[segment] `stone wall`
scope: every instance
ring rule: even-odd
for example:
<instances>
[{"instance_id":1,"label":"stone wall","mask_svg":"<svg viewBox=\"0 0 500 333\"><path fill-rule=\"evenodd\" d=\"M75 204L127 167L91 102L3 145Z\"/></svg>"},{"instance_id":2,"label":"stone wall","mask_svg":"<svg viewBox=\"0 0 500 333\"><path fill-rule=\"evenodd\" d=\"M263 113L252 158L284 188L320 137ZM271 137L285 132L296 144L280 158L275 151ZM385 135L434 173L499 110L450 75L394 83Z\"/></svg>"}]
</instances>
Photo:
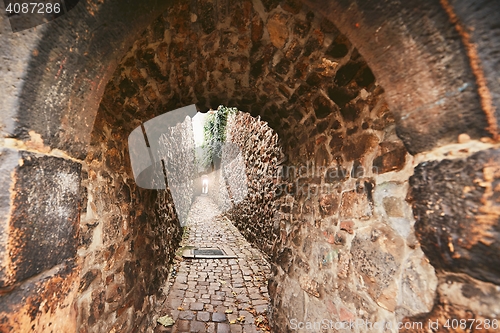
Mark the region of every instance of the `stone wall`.
<instances>
[{"instance_id":1,"label":"stone wall","mask_svg":"<svg viewBox=\"0 0 500 333\"><path fill-rule=\"evenodd\" d=\"M150 102L135 111L123 106L128 100L120 88L123 69L119 68L107 87L94 128L90 148L83 167L82 194L78 256L81 267L81 279L76 300L77 315L77 326L80 332L125 332L132 331L149 332L156 324L154 318L156 305L163 300L162 288L165 284L169 267L181 236L181 230L175 204L179 205L181 215L192 200L192 175L188 164L182 166L187 173L177 173L177 178L169 179L178 194L177 203L169 190L147 190L139 188L134 182L127 145L128 134L138 126L163 111ZM177 162L185 162L194 157L194 144L190 119L171 128L165 129L166 133L160 138L163 144L161 155L176 155L179 159L167 159L166 168L174 171ZM151 112L154 107L156 114ZM182 189L178 191L181 183Z\"/></svg>"},{"instance_id":2,"label":"stone wall","mask_svg":"<svg viewBox=\"0 0 500 333\"><path fill-rule=\"evenodd\" d=\"M118 173L107 171L94 179L91 169L84 165L90 141L111 136L120 140L126 136L116 132L172 109L197 102L201 111L224 103L260 116L278 132L290 166L318 159L349 174L361 167L401 165L401 145L375 143L372 133L383 143L380 131L395 122L398 135L414 157L405 156L406 169L419 165L409 187L416 223L416 237L437 272L439 286L431 313L407 318L424 320L463 316L492 316L499 304L494 272L489 260L473 263L465 255L495 257L496 152L474 153L497 147L500 86L498 83L499 1L403 1L374 4L371 0L175 2L151 1L83 0L69 13L45 25L15 34L10 32L5 12L0 10L0 80L6 91L0 104L1 329L7 331L77 331L74 300L81 283L75 242L87 234L93 224L83 225L79 235L80 207L87 207L84 190L77 194L76 185L83 174L83 190L92 179L113 196L109 188L99 184L106 182L120 184ZM319 300L315 295L326 290L341 297L341 308L327 304L319 309L333 313L334 319L366 316L365 308L376 298L383 306L386 289L376 288L363 299L360 295L379 272L368 262L355 267L349 257L362 258L360 253L371 253L365 239L376 218L391 226L386 233L373 232L373 244L386 244L384 235L407 235L409 206L401 203L410 171L389 172L374 177L369 170L358 185L342 173L327 178L334 183L341 177L346 178L338 197L325 198L324 205L313 200L309 204L284 194L281 211L285 214L278 244L275 250L277 280L269 285L276 304L277 325L286 324L286 319L304 316ZM293 275L297 266L304 271L323 268L330 256L298 261L325 236L328 245L348 253L337 267L347 267L337 280L342 288L307 280ZM104 97L113 111L103 127L100 119L96 128L105 128L91 134L104 90L111 78L113 87ZM154 201L150 194L130 187L130 195L144 207ZM357 239L350 242L351 247L328 243L331 232ZM362 275L363 286L343 289L342 277ZM95 146L90 160L112 161L116 153L111 146L102 157ZM109 306L104 302L92 310L105 324ZM290 213L304 217L308 222L299 231ZM369 110L383 110L384 99L392 112L373 112L366 124L366 103ZM149 227L131 234L137 235L140 244ZM321 214L338 215L339 226ZM444 189L460 176L465 179L451 185L452 196ZM294 258L294 269L285 275L289 259ZM354 220L352 236L348 216L362 214ZM462 215L452 207L465 207L470 214ZM430 189L439 188L443 196L433 196ZM360 212L359 206L367 202L374 205ZM388 181L391 191L378 193ZM334 213L336 198L343 213ZM286 180L292 194L294 178ZM396 237L411 245L411 237ZM374 88L372 77L385 89ZM165 205L165 214L172 214L171 206ZM407 254L419 251L403 246ZM49 257L46 263L33 253ZM279 296L282 291L293 291L292 295ZM335 114L338 119L323 117L327 113ZM321 226L334 226L324 233ZM290 236L297 235L297 245Z\"/></svg>"},{"instance_id":3,"label":"stone wall","mask_svg":"<svg viewBox=\"0 0 500 333\"><path fill-rule=\"evenodd\" d=\"M4 148L0 150L0 187L2 187L0 216L2 220L0 255L0 331L11 332L30 331L33 326L38 327L40 332L55 330L63 332L76 331L76 312L72 302L78 291L79 275L78 263L76 259L78 241L80 189L80 176L82 165L78 162L56 154L37 153L28 148L23 150Z\"/></svg>"},{"instance_id":4,"label":"stone wall","mask_svg":"<svg viewBox=\"0 0 500 333\"><path fill-rule=\"evenodd\" d=\"M164 161L165 169L167 176L168 187L172 195L173 201L177 215L182 226L184 226L194 197L194 179L197 175L195 160L195 148L194 137L191 119L189 116L184 121L168 129L160 138L160 151L159 156Z\"/></svg>"},{"instance_id":5,"label":"stone wall","mask_svg":"<svg viewBox=\"0 0 500 333\"><path fill-rule=\"evenodd\" d=\"M417 157L409 155L395 133L395 124L382 98L371 108L367 106L354 121L372 126L338 136L350 123L344 120L337 129L313 137L299 146L306 145L309 161L293 154L295 147L283 147L288 159L280 157L278 140L271 128L261 121L241 112L228 121L228 145L223 158L221 177L230 200L241 196L241 188L230 189L230 180L239 172L227 162L243 156L249 188L248 196L238 204L232 203L227 213L247 239L272 256L273 276L268 287L273 301L272 316L275 333L293 330L301 323L319 322L326 317L334 322L357 320L382 323L387 327L395 327L406 322L407 332L420 332L419 326L438 321L440 332L453 332L445 320L457 318L474 319L483 322L496 318L499 298L495 256L497 232L494 191L497 175L497 150L481 151L469 157L470 152L487 148L487 144L464 140L463 144ZM372 332L373 328L358 326L360 332ZM471 209L477 209L479 202L482 206L477 217ZM330 149L322 149L322 144L329 142ZM494 332L496 328L489 326L485 331Z\"/></svg>"},{"instance_id":6,"label":"stone wall","mask_svg":"<svg viewBox=\"0 0 500 333\"><path fill-rule=\"evenodd\" d=\"M298 142L298 147L283 146L283 157L277 135L266 123L240 112L229 120L227 130L227 142L232 149L225 150L221 171L230 199L241 196L229 186L233 168L227 164L241 154L245 166L249 193L245 199L228 210L227 214L248 240L272 257L273 275L269 288L273 303L272 311L274 332L291 330L297 322L315 322L327 318L337 321L358 319L395 325L406 316L429 312L433 307L437 281L434 269L426 260L416 238L413 226L414 222L410 205L405 201L409 187L408 178L412 171L412 159L396 135L394 123L380 93L380 89L374 84L371 96L357 102L362 110L353 118L343 119L340 114L330 114L312 124L309 137ZM319 133L313 129L323 122L336 122L336 127Z\"/></svg>"},{"instance_id":7,"label":"stone wall","mask_svg":"<svg viewBox=\"0 0 500 333\"><path fill-rule=\"evenodd\" d=\"M467 155L456 158L448 158L421 163L416 166L414 173L410 178L410 188L409 195L417 221L415 227L417 237L428 259L438 272L439 282L435 305L430 313L408 318L408 321L438 321L441 327L445 325L447 319L455 318L474 319L478 324L498 318L500 299L499 287L500 283L497 252L500 226L498 215L498 195L494 189L498 188L499 176L499 148L493 148L477 151L477 147L462 147L462 154ZM489 325L482 329L491 332L498 332L498 326Z\"/></svg>"},{"instance_id":8,"label":"stone wall","mask_svg":"<svg viewBox=\"0 0 500 333\"><path fill-rule=\"evenodd\" d=\"M266 123L243 112L239 112L228 119L226 144L221 165L221 176L218 180L223 183L230 205L226 212L229 218L246 238L270 257L273 245L277 238L279 230L274 222L274 214L277 209L275 205L275 184L279 161L281 157L281 151L278 144L278 136Z\"/></svg>"}]
</instances>

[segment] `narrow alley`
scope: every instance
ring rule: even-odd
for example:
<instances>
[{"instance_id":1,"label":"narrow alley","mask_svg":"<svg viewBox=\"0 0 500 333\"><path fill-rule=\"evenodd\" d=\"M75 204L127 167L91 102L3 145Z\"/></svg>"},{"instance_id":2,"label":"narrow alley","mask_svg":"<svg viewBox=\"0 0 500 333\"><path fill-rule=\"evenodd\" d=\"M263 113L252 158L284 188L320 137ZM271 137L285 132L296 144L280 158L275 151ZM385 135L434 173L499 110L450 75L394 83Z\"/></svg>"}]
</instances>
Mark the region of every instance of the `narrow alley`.
<instances>
[{"instance_id":1,"label":"narrow alley","mask_svg":"<svg viewBox=\"0 0 500 333\"><path fill-rule=\"evenodd\" d=\"M260 252L249 244L227 218L220 215L220 211L212 199L206 196L199 196L195 200L189 213L185 235L178 253L193 248L219 248L228 256L235 256L237 259L185 259L178 261L171 276L175 276L170 285L169 295L163 312L175 319L175 325L168 327L158 325L155 332L266 332L269 297L266 284L270 269L269 264Z\"/></svg>"},{"instance_id":2,"label":"narrow alley","mask_svg":"<svg viewBox=\"0 0 500 333\"><path fill-rule=\"evenodd\" d=\"M500 332L500 0L429 0L397 1L357 0L140 0L62 0L34 3L6 0L0 6L0 291L0 332L81 333L257 332L262 333L413 333Z\"/></svg>"}]
</instances>

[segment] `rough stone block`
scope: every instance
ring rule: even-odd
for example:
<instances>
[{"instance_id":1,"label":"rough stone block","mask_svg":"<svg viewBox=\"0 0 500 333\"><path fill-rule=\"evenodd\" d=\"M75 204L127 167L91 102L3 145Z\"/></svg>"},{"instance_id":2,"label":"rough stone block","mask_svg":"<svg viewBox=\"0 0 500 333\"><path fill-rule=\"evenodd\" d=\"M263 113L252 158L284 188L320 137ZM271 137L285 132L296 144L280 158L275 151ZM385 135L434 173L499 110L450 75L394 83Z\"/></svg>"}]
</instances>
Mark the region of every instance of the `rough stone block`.
<instances>
[{"instance_id":1,"label":"rough stone block","mask_svg":"<svg viewBox=\"0 0 500 333\"><path fill-rule=\"evenodd\" d=\"M302 290L303 290L312 296L316 297L320 297L319 288L319 283L308 276L306 275L301 275L299 279L300 286Z\"/></svg>"},{"instance_id":2,"label":"rough stone block","mask_svg":"<svg viewBox=\"0 0 500 333\"><path fill-rule=\"evenodd\" d=\"M410 204L406 200L408 189L407 183L391 182L384 182L377 185L374 191L374 206L375 211L374 215L382 217L386 222L389 225L402 237L406 238L413 234L413 229L414 219Z\"/></svg>"},{"instance_id":3,"label":"rough stone block","mask_svg":"<svg viewBox=\"0 0 500 333\"><path fill-rule=\"evenodd\" d=\"M496 285L471 278L464 274L446 273L439 276L439 284L437 288L436 302L430 312L426 312L410 317L406 317L402 322L439 322L440 327L444 327L448 318L458 318L468 320L477 324L477 328L482 327L487 318L490 322L496 318L500 310L500 293ZM482 328L481 331L491 333L498 332L498 327L490 327Z\"/></svg>"},{"instance_id":4,"label":"rough stone block","mask_svg":"<svg viewBox=\"0 0 500 333\"><path fill-rule=\"evenodd\" d=\"M84 274L80 281L79 292L81 293L87 290L87 289L92 283L97 278L102 276L101 271L96 269L92 269Z\"/></svg>"},{"instance_id":5,"label":"rough stone block","mask_svg":"<svg viewBox=\"0 0 500 333\"><path fill-rule=\"evenodd\" d=\"M7 255L7 248L9 224L11 204L11 194L10 189L12 186L13 181L11 173L18 165L19 153L16 151L8 149L2 149L0 152L0 259L1 257L0 266L0 287L7 285L12 278L12 273L9 266L10 261Z\"/></svg>"},{"instance_id":6,"label":"rough stone block","mask_svg":"<svg viewBox=\"0 0 500 333\"><path fill-rule=\"evenodd\" d=\"M349 234L353 234L353 230L354 224L352 221L344 221L340 223L340 229L345 231L349 233Z\"/></svg>"},{"instance_id":7,"label":"rough stone block","mask_svg":"<svg viewBox=\"0 0 500 333\"><path fill-rule=\"evenodd\" d=\"M340 166L336 167L332 167L327 169L325 173L325 182L328 183L336 183L340 182L344 180L348 177L348 171L344 168Z\"/></svg>"},{"instance_id":8,"label":"rough stone block","mask_svg":"<svg viewBox=\"0 0 500 333\"><path fill-rule=\"evenodd\" d=\"M342 147L342 152L344 156L347 161L355 160L359 160L369 153L374 150L378 142L378 138L372 134L366 133L359 136L352 138L350 138L349 142Z\"/></svg>"},{"instance_id":9,"label":"rough stone block","mask_svg":"<svg viewBox=\"0 0 500 333\"><path fill-rule=\"evenodd\" d=\"M455 272L463 272L481 280L500 284L500 258L498 254L500 250L500 149L491 149L474 154L466 159L436 161L421 163L415 169L415 173L410 179L411 199L416 220L415 231L424 251L435 268Z\"/></svg>"},{"instance_id":10,"label":"rough stone block","mask_svg":"<svg viewBox=\"0 0 500 333\"><path fill-rule=\"evenodd\" d=\"M402 204L398 199L397 197L389 196L383 198L383 206L386 212L389 217L404 217L404 213L402 208Z\"/></svg>"},{"instance_id":11,"label":"rough stone block","mask_svg":"<svg viewBox=\"0 0 500 333\"><path fill-rule=\"evenodd\" d=\"M406 159L406 155L407 151L401 142L385 142L380 144L380 149L379 156L374 159L373 164L373 173L380 174L392 171L397 171L401 170L404 166Z\"/></svg>"},{"instance_id":12,"label":"rough stone block","mask_svg":"<svg viewBox=\"0 0 500 333\"><path fill-rule=\"evenodd\" d=\"M401 290L400 288L401 295L398 306L404 308L404 312L413 315L431 311L434 304L435 294L438 281L434 269L426 259L424 254L420 248L412 252L402 267L403 269L402 273Z\"/></svg>"},{"instance_id":13,"label":"rough stone block","mask_svg":"<svg viewBox=\"0 0 500 333\"><path fill-rule=\"evenodd\" d=\"M338 210L339 202L339 196L336 194L327 194L329 195L322 196L319 201L319 205L322 215L328 216L331 215L335 214Z\"/></svg>"},{"instance_id":14,"label":"rough stone block","mask_svg":"<svg viewBox=\"0 0 500 333\"><path fill-rule=\"evenodd\" d=\"M0 332L25 332L34 331L33 325L36 323L43 327L48 327L55 332L77 332L76 313L73 303L78 287L78 271L74 269L74 265L70 261L56 267L46 274L41 275L29 280L21 285L15 287L9 292L1 295L0 308ZM38 330L34 329L42 333L42 329Z\"/></svg>"},{"instance_id":15,"label":"rough stone block","mask_svg":"<svg viewBox=\"0 0 500 333\"><path fill-rule=\"evenodd\" d=\"M279 48L283 48L286 43L288 39L289 33L286 23L288 18L286 15L277 13L270 17L267 23L267 27L269 34L271 42L275 47Z\"/></svg>"},{"instance_id":16,"label":"rough stone block","mask_svg":"<svg viewBox=\"0 0 500 333\"><path fill-rule=\"evenodd\" d=\"M50 156L40 156L32 153L8 151L5 155L2 165L12 168L12 187L10 193L11 198L10 215L5 217L4 227L8 222L7 248L9 252L9 262L2 265L9 268L12 280L3 278L1 285L7 285L15 281L20 281L37 274L75 256L78 242L76 236L79 217L79 197L81 164L72 161ZM7 207L6 197L3 197L2 207ZM15 167L12 158L17 160Z\"/></svg>"},{"instance_id":17,"label":"rough stone block","mask_svg":"<svg viewBox=\"0 0 500 333\"><path fill-rule=\"evenodd\" d=\"M379 229L381 236L374 241L371 238L371 233L367 230L359 231L353 240L351 247L352 262L356 271L364 280L369 293L373 299L377 301L386 308L391 308L395 305L390 300L392 295L397 293L394 280L399 272L404 254L401 250L404 246L404 242L402 238L398 237L390 228L380 225Z\"/></svg>"},{"instance_id":18,"label":"rough stone block","mask_svg":"<svg viewBox=\"0 0 500 333\"><path fill-rule=\"evenodd\" d=\"M336 105L330 100L322 95L320 95L314 100L313 105L316 117L319 119L321 119L325 118L329 115L336 112L338 109Z\"/></svg>"},{"instance_id":19,"label":"rough stone block","mask_svg":"<svg viewBox=\"0 0 500 333\"><path fill-rule=\"evenodd\" d=\"M373 201L372 197L373 183L366 181L358 184L358 189L345 192L342 195L340 210L340 216L347 218L360 218L367 217L372 215L372 209Z\"/></svg>"}]
</instances>

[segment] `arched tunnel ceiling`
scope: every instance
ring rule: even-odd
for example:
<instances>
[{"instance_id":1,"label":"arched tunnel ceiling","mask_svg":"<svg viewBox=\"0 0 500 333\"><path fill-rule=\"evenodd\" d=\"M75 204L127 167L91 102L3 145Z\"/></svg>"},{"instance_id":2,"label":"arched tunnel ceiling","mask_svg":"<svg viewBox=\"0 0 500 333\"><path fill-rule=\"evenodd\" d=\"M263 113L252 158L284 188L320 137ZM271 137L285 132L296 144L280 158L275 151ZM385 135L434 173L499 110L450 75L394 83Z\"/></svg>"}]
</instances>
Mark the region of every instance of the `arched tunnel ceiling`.
<instances>
[{"instance_id":1,"label":"arched tunnel ceiling","mask_svg":"<svg viewBox=\"0 0 500 333\"><path fill-rule=\"evenodd\" d=\"M9 286L26 279L65 259L73 260L77 247L66 239L78 235L73 229L85 213L81 243L91 246L95 210L110 219L101 225L104 237L111 243L122 216L135 222L130 230L122 230L123 235L134 234L135 257L144 259L145 278L139 285L132 260L117 268L129 277L123 281L135 308L142 310L145 292L153 292L161 281L150 272L144 232L155 220L153 205L157 192L140 192L127 176L126 138L130 129L164 111L195 102L206 108L233 99L238 106L249 106L251 114L259 114L261 105L242 89L225 96L222 85L213 96L199 94L206 100L188 94L197 82L207 85L211 80L189 80L185 74L174 88L187 94L158 94L160 108L128 113L119 100L123 94L133 97L148 97L147 90L133 91L126 79L138 61L143 68L152 67L150 45L156 46L155 35L166 31L152 29L169 6L207 14L202 19L215 18L228 4L249 8L249 4L271 13L279 6L289 16L301 15L300 19L327 17L352 43L340 67L351 61L374 72L378 84L353 82L367 89L374 105L390 104L380 108L382 125L374 127L361 121L342 129L349 137L336 140L349 146L346 152L360 156L369 150L368 163L376 165L372 148L378 144L377 136L383 138L380 149L394 149L395 162L407 161L406 151L394 137L394 122L408 150L414 154L456 141L459 134L468 133L472 138L497 137L496 129L499 89L498 81L499 3L495 1L412 1L384 3L363 0L304 2L303 13L299 13L303 2L281 1L230 2L226 1L173 2L93 1L88 0L59 20L16 35L4 32L7 26L5 18L0 24L0 54L5 62L0 69L8 85L0 114L2 135L9 137L5 142L7 167L3 171L17 187L5 181L4 190L17 200L12 206L11 230L20 230L26 221L38 223L44 230L21 233L26 246L22 249L17 238L0 252L15 248L11 255L14 263L49 249L52 260L33 260L26 267L8 264L16 275L7 276L0 270L2 282ZM498 247L494 242L488 248L490 226L497 229L497 215L494 209L489 219L464 212L463 207L472 207L482 214L484 208L495 207L494 182L498 177L492 174L498 154L494 148L471 158L420 164L409 183L413 188L419 240L432 265L443 273L465 273L474 278L497 283L495 256L488 255ZM315 161L344 172L332 152L337 151L313 130L334 130L337 125L330 117L325 124L322 112L329 109L322 101L329 101L315 91L306 116L298 122L305 126L294 130L307 139L296 144L299 156L313 153ZM361 181L366 191L359 193L352 189L340 193L346 200L325 196L314 204L326 215L330 206L356 203L359 196L369 206L373 186L369 179ZM81 203L66 193L79 194L75 178L61 194L52 184L58 174L42 173L62 165L72 175L81 175L85 189ZM293 110L278 108L269 121L278 131L293 122ZM473 239L460 250L465 255L449 260L454 244L443 242L439 252L434 241L468 238ZM161 250L165 258L179 232L163 229L155 237L166 245ZM73 218L54 219L53 213L31 207L46 207L55 201ZM236 15L235 29L247 29L244 11L236 13L225 11L226 15ZM442 318L441 302L448 307L447 300L435 297L435 313ZM201 19L181 10L176 18L194 22ZM356 171L360 165L355 156L348 156L348 168ZM17 308L21 287L7 296ZM291 259L291 251L283 250L278 259L284 264ZM8 217L9 197L4 195L2 213ZM61 235L44 244L55 226ZM302 79L310 87L316 86L315 75ZM462 169L461 179L450 188L450 180ZM275 71L283 58L271 56ZM429 203L444 202L441 208L429 210ZM280 211L295 214L291 205L283 205ZM95 324L95 318L84 313L79 316ZM100 275L92 269L82 278ZM461 195L472 190L469 199L463 200ZM184 56L179 57L179 63L194 59ZM34 168L30 160L45 162ZM445 214L449 222L444 229L442 218ZM405 187L399 202L405 204ZM242 34L233 35L236 45ZM63 278L69 287L73 278ZM411 164L404 172L414 173ZM351 140L362 136L361 144ZM475 229L475 222L487 221ZM166 272L162 261L158 271ZM124 254L125 244L116 251ZM172 214L171 206L161 208ZM293 140L288 140L287 147L294 146ZM45 296L37 290L36 299ZM450 216L448 206L456 209ZM392 165L383 172L396 170ZM244 74L253 67L249 66L243 69ZM37 181L44 175L46 183ZM63 305L68 311L74 307ZM374 242L367 236L366 243Z\"/></svg>"},{"instance_id":2,"label":"arched tunnel ceiling","mask_svg":"<svg viewBox=\"0 0 500 333\"><path fill-rule=\"evenodd\" d=\"M498 62L487 49L499 44L494 38L490 40L491 46L480 42L483 37L493 36L498 29L495 25L498 3L484 2L483 6L473 6L464 2L410 1L388 4L384 7L369 1L321 1L308 4L312 10L328 17L357 47L386 91L389 105L396 117L398 132L411 153L415 153L430 149L438 144L454 141L458 134L467 133L476 138L488 135L487 127L495 136L496 116L491 113L498 105L498 90L493 73L486 69L498 67ZM121 1L83 2L67 15L44 26L42 35L33 49L28 46L24 51L32 53L21 91L16 127L8 129L7 134L27 140L29 131L39 133L47 146L67 151L75 157L84 157L93 122L104 87L119 60L148 24L168 7L169 3ZM477 24L490 29L464 36L459 34L461 24ZM476 60L470 57L475 54L468 49L467 39L472 44L477 41ZM29 45L29 39L40 30L27 32L27 37L18 43ZM265 6L272 8L278 2L264 1ZM297 6L298 2L288 1L289 6ZM484 16L485 10L496 15Z\"/></svg>"},{"instance_id":3,"label":"arched tunnel ceiling","mask_svg":"<svg viewBox=\"0 0 500 333\"><path fill-rule=\"evenodd\" d=\"M96 124L107 123L124 138L131 123L135 126L155 116L188 104L196 104L199 110L216 109L220 104L236 107L268 122L279 134L283 144L293 150L332 130L340 141L347 138L346 129L351 137L362 129L372 128L375 132L393 122L383 98L383 89L376 85L374 76L359 53L339 31L327 20L307 9L294 9L295 13L277 8L269 9L254 7L248 2L236 6L243 14L235 19L233 15L219 13L217 19L201 12L196 15L183 5L174 5L153 23L126 54L107 86L101 103ZM306 153L296 152L292 155L313 156L315 148L311 146ZM363 112L381 118L373 124ZM324 136L314 145L329 144ZM331 149L338 150L343 146L338 144ZM391 118L388 123L380 124L387 118Z\"/></svg>"}]
</instances>

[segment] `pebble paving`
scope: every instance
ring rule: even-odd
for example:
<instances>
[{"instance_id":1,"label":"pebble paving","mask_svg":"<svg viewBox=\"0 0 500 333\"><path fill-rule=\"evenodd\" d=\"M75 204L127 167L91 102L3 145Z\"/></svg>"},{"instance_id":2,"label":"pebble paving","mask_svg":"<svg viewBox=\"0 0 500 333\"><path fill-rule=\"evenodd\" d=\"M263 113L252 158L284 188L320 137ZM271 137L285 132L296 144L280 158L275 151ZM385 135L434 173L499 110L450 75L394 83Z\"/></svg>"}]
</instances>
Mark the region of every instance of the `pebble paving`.
<instances>
[{"instance_id":1,"label":"pebble paving","mask_svg":"<svg viewBox=\"0 0 500 333\"><path fill-rule=\"evenodd\" d=\"M195 200L189 213L186 233L181 244L181 249L198 248L220 248L228 255L234 255L238 259L183 259L176 262L168 296L162 312L169 315L176 321L172 327L157 326L155 332L178 332L237 333L268 332L267 317L269 302L267 283L270 272L270 266L260 251L252 247L226 217L222 216L216 204L208 196L199 196Z\"/></svg>"}]
</instances>

